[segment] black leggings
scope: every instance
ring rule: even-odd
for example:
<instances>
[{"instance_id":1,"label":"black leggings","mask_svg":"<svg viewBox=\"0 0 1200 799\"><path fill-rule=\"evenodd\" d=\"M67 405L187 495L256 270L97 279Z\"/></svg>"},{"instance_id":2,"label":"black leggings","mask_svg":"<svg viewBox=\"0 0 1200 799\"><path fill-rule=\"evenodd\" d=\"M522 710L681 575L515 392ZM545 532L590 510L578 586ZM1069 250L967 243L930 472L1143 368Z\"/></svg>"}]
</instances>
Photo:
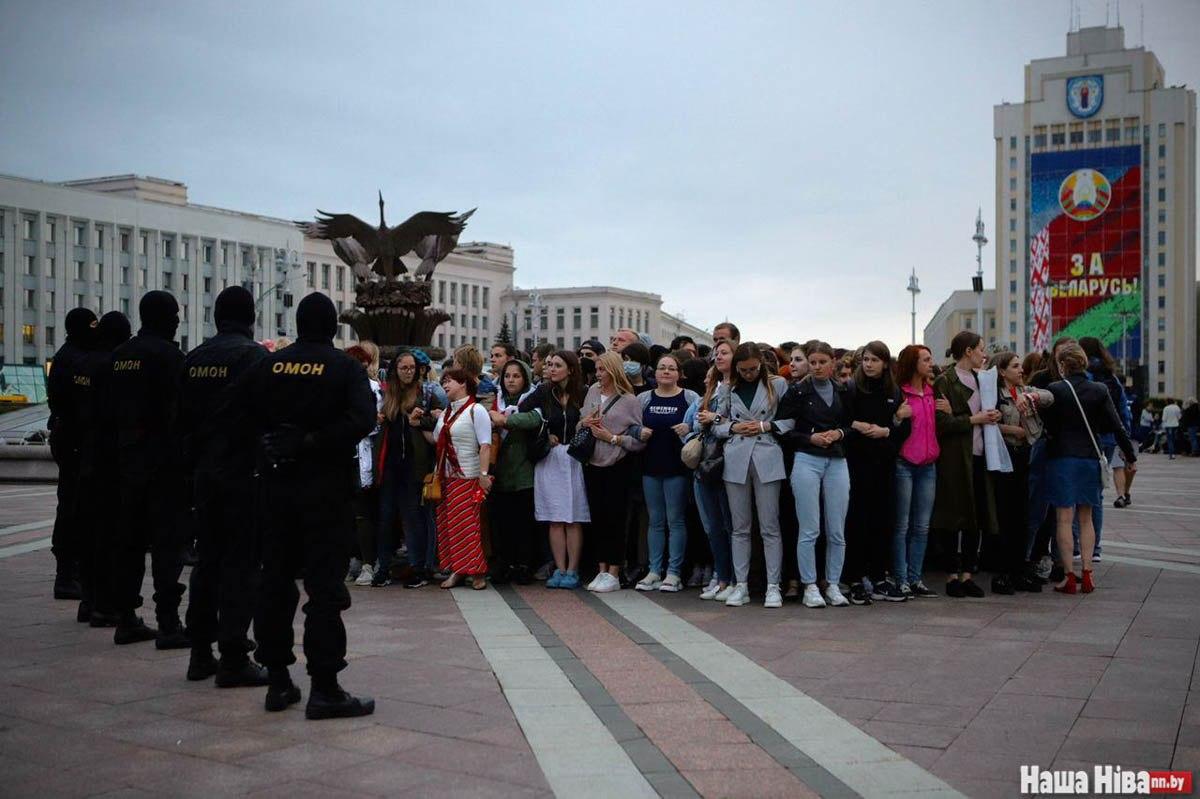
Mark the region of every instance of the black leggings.
<instances>
[{"instance_id":1,"label":"black leggings","mask_svg":"<svg viewBox=\"0 0 1200 799\"><path fill-rule=\"evenodd\" d=\"M987 515L987 482L989 478L986 467L986 459L982 456L974 456L972 463L972 476L975 507L974 512L976 523L972 528L951 532L948 549L949 559L948 572L952 575L960 573L976 573L979 569L979 558L982 540L981 521Z\"/></svg>"},{"instance_id":2,"label":"black leggings","mask_svg":"<svg viewBox=\"0 0 1200 799\"><path fill-rule=\"evenodd\" d=\"M584 466L585 483L591 518L591 528L594 545L593 549L597 561L613 566L620 566L625 556L626 515L629 497L630 463L626 456L612 465L603 467L588 464Z\"/></svg>"}]
</instances>

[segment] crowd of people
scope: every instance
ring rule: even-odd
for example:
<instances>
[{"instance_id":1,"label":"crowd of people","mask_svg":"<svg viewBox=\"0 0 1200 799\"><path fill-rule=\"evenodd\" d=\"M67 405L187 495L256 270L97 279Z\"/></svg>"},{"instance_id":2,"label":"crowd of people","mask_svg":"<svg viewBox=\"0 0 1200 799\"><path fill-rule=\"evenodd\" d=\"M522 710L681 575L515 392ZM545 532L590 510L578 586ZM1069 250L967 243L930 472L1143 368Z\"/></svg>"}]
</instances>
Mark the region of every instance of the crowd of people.
<instances>
[{"instance_id":1,"label":"crowd of people","mask_svg":"<svg viewBox=\"0 0 1200 799\"><path fill-rule=\"evenodd\" d=\"M1130 505L1137 466L1130 404L1112 358L1097 339L1059 338L1049 353L989 352L971 330L956 334L943 363L921 344L904 347L896 356L880 340L845 350L816 339L776 346L745 341L732 322L716 326L711 348L682 335L665 347L628 328L570 351L542 344L528 354L501 340L485 355L469 344L438 365L419 347L384 354L370 341L335 350L336 313L326 297L311 293L298 306L298 341L253 342L254 303L246 291L231 286L216 300L217 335L185 356L174 342L179 310L169 293L152 291L140 301L141 330L133 338L124 315L75 309L67 317L68 337L50 369L51 445L60 468L55 597L80 599L77 620L114 630L117 645L153 639L159 648L190 648L188 679L216 678L217 686L267 685L267 710L282 710L301 698L289 675L298 577L307 592L304 646L312 682L308 718L369 714L374 703L343 691L335 675L345 667L347 585L489 589L489 584L543 582L548 589L699 591L699 599L738 608L758 596L769 609L795 598L806 608L986 596L978 574L990 571L990 592L1093 592L1103 530L1102 489L1112 474L1118 509ZM137 617L147 549L151 556L157 630ZM183 551L196 545L186 625L179 617ZM936 561L945 583L926 582L926 563Z\"/></svg>"}]
</instances>

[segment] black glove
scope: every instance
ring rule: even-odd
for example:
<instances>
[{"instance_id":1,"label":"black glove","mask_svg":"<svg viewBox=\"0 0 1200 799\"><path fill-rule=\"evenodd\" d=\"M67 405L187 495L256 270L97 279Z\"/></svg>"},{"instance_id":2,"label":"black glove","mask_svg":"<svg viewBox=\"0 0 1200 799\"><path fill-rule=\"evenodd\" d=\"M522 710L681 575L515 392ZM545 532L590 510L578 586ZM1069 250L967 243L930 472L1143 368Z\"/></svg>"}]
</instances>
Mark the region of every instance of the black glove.
<instances>
[{"instance_id":1,"label":"black glove","mask_svg":"<svg viewBox=\"0 0 1200 799\"><path fill-rule=\"evenodd\" d=\"M292 427L286 427L262 436L262 443L264 452L269 461L275 465L292 462L298 459L311 445L312 441L311 436L298 428Z\"/></svg>"}]
</instances>

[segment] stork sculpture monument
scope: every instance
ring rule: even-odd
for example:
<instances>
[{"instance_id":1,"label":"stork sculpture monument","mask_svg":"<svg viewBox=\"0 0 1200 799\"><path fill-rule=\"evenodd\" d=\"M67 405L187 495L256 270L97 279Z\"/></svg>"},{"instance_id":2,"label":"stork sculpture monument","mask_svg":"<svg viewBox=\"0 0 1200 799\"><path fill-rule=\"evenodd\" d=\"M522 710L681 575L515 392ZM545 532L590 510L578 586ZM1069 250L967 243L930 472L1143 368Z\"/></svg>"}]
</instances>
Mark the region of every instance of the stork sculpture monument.
<instances>
[{"instance_id":1,"label":"stork sculpture monument","mask_svg":"<svg viewBox=\"0 0 1200 799\"><path fill-rule=\"evenodd\" d=\"M444 310L429 308L433 300L431 279L436 265L453 251L466 224L475 209L460 214L426 211L417 213L395 227L387 227L384 216L384 200L379 192L380 219L378 229L350 214L331 214L318 210L318 217L312 222L296 221L297 226L309 237L330 240L337 257L350 266L355 277L356 307L342 312L339 321L350 324L359 339L373 341L385 350L406 347L428 348L435 329L450 318ZM410 278L399 278L409 272L401 257L413 251L422 260Z\"/></svg>"}]
</instances>

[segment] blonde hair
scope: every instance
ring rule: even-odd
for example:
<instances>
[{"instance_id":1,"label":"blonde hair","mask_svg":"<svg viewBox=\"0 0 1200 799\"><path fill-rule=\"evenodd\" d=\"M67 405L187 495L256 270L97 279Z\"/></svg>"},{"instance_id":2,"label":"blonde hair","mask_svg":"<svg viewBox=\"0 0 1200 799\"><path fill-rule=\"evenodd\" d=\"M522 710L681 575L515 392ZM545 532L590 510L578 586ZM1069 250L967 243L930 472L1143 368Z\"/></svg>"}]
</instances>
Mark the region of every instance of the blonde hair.
<instances>
[{"instance_id":1,"label":"blonde hair","mask_svg":"<svg viewBox=\"0 0 1200 799\"><path fill-rule=\"evenodd\" d=\"M1088 363L1087 357L1082 347L1075 340L1060 346L1056 354L1056 359L1060 372L1063 377L1085 371Z\"/></svg>"},{"instance_id":2,"label":"blonde hair","mask_svg":"<svg viewBox=\"0 0 1200 799\"><path fill-rule=\"evenodd\" d=\"M370 363L366 366L366 370L370 379L374 380L378 380L380 365L380 351L378 346L373 342L369 340L363 340L358 343L370 357Z\"/></svg>"},{"instance_id":3,"label":"blonde hair","mask_svg":"<svg viewBox=\"0 0 1200 799\"><path fill-rule=\"evenodd\" d=\"M384 394L382 412L389 421L394 421L399 415L409 413L417 404L422 394L422 387L419 375L419 364L412 352L401 352L395 359L388 373L386 390ZM401 360L406 358L412 359L416 368L413 374L413 381L407 386L401 386L399 378L399 367Z\"/></svg>"},{"instance_id":4,"label":"blonde hair","mask_svg":"<svg viewBox=\"0 0 1200 799\"><path fill-rule=\"evenodd\" d=\"M598 356L596 360L597 366L603 366L610 376L614 387L619 394L633 394L634 390L624 371L624 362L619 354L611 350L609 350Z\"/></svg>"},{"instance_id":5,"label":"blonde hair","mask_svg":"<svg viewBox=\"0 0 1200 799\"><path fill-rule=\"evenodd\" d=\"M453 355L454 364L462 368L473 376L477 377L481 374L484 360L482 355L475 346L469 344L461 346L454 350Z\"/></svg>"}]
</instances>

